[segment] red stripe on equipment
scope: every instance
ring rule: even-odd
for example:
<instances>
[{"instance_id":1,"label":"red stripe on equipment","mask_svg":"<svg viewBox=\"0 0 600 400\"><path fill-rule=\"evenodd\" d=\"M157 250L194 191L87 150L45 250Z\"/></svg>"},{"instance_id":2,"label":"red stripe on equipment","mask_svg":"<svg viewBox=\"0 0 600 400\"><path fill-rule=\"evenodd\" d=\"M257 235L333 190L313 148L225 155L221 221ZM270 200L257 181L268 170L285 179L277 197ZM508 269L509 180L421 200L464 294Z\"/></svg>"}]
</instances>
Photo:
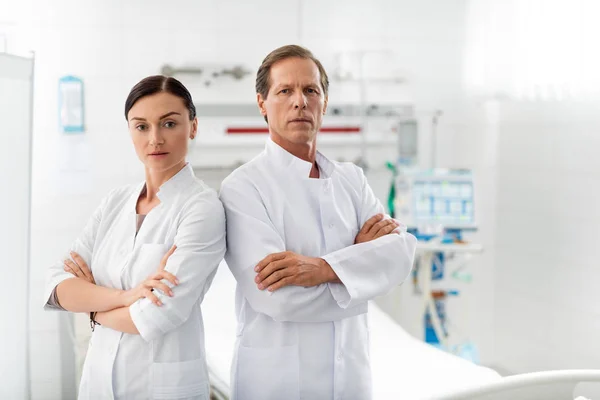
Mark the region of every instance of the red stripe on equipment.
<instances>
[{"instance_id":1,"label":"red stripe on equipment","mask_svg":"<svg viewBox=\"0 0 600 400\"><path fill-rule=\"evenodd\" d=\"M265 134L269 133L268 128L246 127L231 127L226 129L226 134ZM319 133L331 133L335 134L352 133L358 133L361 131L360 127L347 126L345 127L337 127L332 126L328 127L322 127Z\"/></svg>"}]
</instances>

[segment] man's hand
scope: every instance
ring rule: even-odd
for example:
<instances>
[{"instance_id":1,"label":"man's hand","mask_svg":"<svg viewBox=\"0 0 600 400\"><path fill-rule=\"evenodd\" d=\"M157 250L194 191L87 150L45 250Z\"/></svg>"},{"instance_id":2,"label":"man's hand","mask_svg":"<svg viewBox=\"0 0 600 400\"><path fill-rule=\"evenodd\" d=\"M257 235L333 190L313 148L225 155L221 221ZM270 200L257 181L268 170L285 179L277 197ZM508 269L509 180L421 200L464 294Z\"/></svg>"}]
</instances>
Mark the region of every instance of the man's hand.
<instances>
[{"instance_id":1,"label":"man's hand","mask_svg":"<svg viewBox=\"0 0 600 400\"><path fill-rule=\"evenodd\" d=\"M367 220L360 231L358 233L355 239L355 244L363 243L374 240L380 237L394 232L400 225L393 218L385 219L383 214L377 214L368 220Z\"/></svg>"},{"instance_id":2,"label":"man's hand","mask_svg":"<svg viewBox=\"0 0 600 400\"><path fill-rule=\"evenodd\" d=\"M269 255L259 262L255 269L257 273L255 281L260 290L268 289L271 292L286 286L298 286L309 287L328 282L339 282L339 279L329 264L321 258L307 257L288 251Z\"/></svg>"},{"instance_id":3,"label":"man's hand","mask_svg":"<svg viewBox=\"0 0 600 400\"><path fill-rule=\"evenodd\" d=\"M72 274L77 277L85 280L95 285L95 281L90 269L87 264L80 255L75 252L69 252L73 260L69 259L64 260L64 270Z\"/></svg>"}]
</instances>

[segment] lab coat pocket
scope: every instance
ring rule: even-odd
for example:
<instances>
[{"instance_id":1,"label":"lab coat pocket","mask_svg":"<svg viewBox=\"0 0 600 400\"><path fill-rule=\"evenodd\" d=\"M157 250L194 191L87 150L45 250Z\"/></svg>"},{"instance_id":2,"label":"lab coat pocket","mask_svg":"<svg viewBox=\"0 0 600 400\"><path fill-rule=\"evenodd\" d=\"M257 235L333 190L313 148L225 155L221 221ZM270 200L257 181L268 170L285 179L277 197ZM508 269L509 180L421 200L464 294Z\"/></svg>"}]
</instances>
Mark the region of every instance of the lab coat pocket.
<instances>
[{"instance_id":1,"label":"lab coat pocket","mask_svg":"<svg viewBox=\"0 0 600 400\"><path fill-rule=\"evenodd\" d=\"M209 384L204 378L205 363L203 359L198 359L189 361L166 363L154 363L152 366L153 399L184 399L205 400L209 400Z\"/></svg>"},{"instance_id":2,"label":"lab coat pocket","mask_svg":"<svg viewBox=\"0 0 600 400\"><path fill-rule=\"evenodd\" d=\"M136 286L142 282L158 270L161 261L164 256L169 250L169 246L166 244L142 244L139 249L136 257L130 268L129 272L131 280L132 287Z\"/></svg>"},{"instance_id":3,"label":"lab coat pocket","mask_svg":"<svg viewBox=\"0 0 600 400\"><path fill-rule=\"evenodd\" d=\"M296 345L268 348L245 347L240 345L238 350L236 378L236 400L295 400L299 399L299 363L298 346Z\"/></svg>"}]
</instances>

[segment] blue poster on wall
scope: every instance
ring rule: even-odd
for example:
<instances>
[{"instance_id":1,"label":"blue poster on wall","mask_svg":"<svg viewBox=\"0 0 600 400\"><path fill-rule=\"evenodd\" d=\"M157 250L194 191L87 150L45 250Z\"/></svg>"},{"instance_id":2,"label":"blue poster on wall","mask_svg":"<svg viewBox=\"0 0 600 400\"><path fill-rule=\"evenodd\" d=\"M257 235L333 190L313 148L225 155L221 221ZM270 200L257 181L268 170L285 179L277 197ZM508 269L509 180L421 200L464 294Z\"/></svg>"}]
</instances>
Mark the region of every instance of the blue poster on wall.
<instances>
[{"instance_id":1,"label":"blue poster on wall","mask_svg":"<svg viewBox=\"0 0 600 400\"><path fill-rule=\"evenodd\" d=\"M84 133L84 100L83 81L79 78L72 76L66 76L59 79L59 122L61 131L65 133Z\"/></svg>"}]
</instances>

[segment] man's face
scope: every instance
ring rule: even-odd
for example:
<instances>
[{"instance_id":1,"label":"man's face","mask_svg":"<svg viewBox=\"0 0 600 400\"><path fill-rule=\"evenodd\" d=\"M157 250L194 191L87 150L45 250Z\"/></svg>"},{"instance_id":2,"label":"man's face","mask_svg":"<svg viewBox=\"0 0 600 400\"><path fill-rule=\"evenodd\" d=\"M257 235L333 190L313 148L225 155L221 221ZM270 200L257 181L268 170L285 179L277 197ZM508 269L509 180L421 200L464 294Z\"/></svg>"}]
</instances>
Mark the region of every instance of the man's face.
<instances>
[{"instance_id":1,"label":"man's face","mask_svg":"<svg viewBox=\"0 0 600 400\"><path fill-rule=\"evenodd\" d=\"M258 104L262 115L267 117L271 134L277 135L280 139L295 144L306 144L313 143L317 133L321 127L322 117L326 110L327 104L327 98L324 94L320 81L321 77L317 66L312 60L295 57L277 61L270 69L270 88L266 99L257 93Z\"/></svg>"}]
</instances>

